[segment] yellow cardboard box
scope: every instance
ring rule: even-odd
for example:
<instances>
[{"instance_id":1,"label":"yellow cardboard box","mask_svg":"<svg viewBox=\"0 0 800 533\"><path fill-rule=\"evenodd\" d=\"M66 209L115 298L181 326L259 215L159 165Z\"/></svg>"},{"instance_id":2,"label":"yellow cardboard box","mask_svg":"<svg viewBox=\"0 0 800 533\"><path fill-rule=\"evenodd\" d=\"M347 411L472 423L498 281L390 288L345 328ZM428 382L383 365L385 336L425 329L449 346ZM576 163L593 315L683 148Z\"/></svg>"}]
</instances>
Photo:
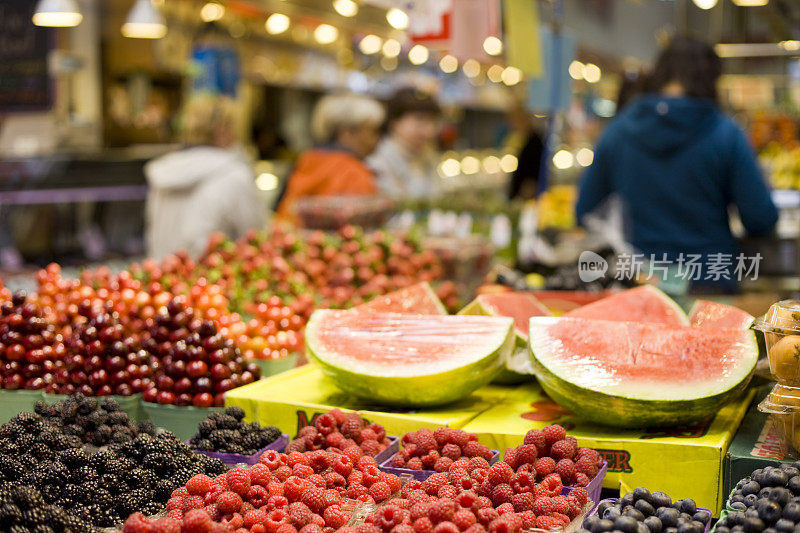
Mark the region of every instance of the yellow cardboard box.
<instances>
[{"instance_id":1,"label":"yellow cardboard box","mask_svg":"<svg viewBox=\"0 0 800 533\"><path fill-rule=\"evenodd\" d=\"M562 425L578 440L580 446L597 449L609 463L608 473L603 487L618 489L624 494L639 486L663 491L675 498L692 497L700 507L710 508L717 517L727 495L722 493L722 471L725 454L753 396L753 390L747 393L737 401L723 408L711 421L700 426L674 429L630 430L606 427L589 423L576 417L551 401L537 384L525 384L508 393L503 401L472 419L463 429L478 434L479 440L490 447L501 450L521 444L525 434L530 428L539 428L555 423Z\"/></svg>"},{"instance_id":2,"label":"yellow cardboard box","mask_svg":"<svg viewBox=\"0 0 800 533\"><path fill-rule=\"evenodd\" d=\"M358 411L366 420L379 423L385 427L389 435L400 435L425 427L435 428L441 426L461 428L476 416L490 408L513 392L513 388L486 386L460 402L441 408L412 411L396 409L392 410L357 399L343 392L314 365L307 365L230 391L224 396L226 405L237 405L244 409L247 420L276 426L284 433L295 436L300 428L310 423L314 417L336 407L346 411Z\"/></svg>"}]
</instances>

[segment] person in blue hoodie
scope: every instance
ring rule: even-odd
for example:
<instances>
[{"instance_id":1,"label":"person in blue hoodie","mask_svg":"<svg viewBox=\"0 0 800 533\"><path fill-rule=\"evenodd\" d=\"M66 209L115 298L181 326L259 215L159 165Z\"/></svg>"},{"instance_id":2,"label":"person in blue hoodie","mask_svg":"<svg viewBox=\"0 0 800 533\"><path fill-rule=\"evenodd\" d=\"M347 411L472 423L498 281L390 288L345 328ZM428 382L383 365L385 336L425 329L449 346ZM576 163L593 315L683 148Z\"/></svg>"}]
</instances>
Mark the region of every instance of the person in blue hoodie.
<instances>
[{"instance_id":1,"label":"person in blue hoodie","mask_svg":"<svg viewBox=\"0 0 800 533\"><path fill-rule=\"evenodd\" d=\"M710 45L689 37L676 37L659 56L648 83L650 91L631 101L607 128L596 147L593 162L582 178L575 212L579 222L613 196L621 200L627 240L644 256L676 262L700 254L700 273L690 280L695 290L703 290L704 284L731 291L735 289L737 244L729 226L729 207L735 207L746 231L755 237L771 234L777 221L778 213L745 134L718 106L716 84L721 72L721 61ZM723 257L715 254L730 254L732 260L725 276L711 275L709 263Z\"/></svg>"}]
</instances>

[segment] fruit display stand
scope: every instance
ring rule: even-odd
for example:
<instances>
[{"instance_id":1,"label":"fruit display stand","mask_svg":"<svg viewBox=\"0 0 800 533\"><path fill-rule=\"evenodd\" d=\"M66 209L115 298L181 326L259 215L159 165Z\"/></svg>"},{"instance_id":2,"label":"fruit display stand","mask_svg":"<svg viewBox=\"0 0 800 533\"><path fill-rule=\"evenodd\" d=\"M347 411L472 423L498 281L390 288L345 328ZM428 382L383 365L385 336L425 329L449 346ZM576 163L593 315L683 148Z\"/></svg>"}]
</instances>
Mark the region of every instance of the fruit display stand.
<instances>
[{"instance_id":1,"label":"fruit display stand","mask_svg":"<svg viewBox=\"0 0 800 533\"><path fill-rule=\"evenodd\" d=\"M423 481L435 473L435 470L415 470L407 468L397 468L391 466L392 460L396 454L396 453L388 457L385 461L379 462L379 466L382 471L397 475L402 478L410 477L419 481ZM489 464L495 464L500 458L500 452L497 450L491 450L494 454L489 461Z\"/></svg>"},{"instance_id":2,"label":"fruit display stand","mask_svg":"<svg viewBox=\"0 0 800 533\"><path fill-rule=\"evenodd\" d=\"M151 420L156 427L160 427L168 430L175 434L175 436L182 440L186 440L192 437L197 431L197 425L212 412L217 411L222 411L223 409L214 407L202 408L187 406L162 405L154 403L141 401L141 406L146 419Z\"/></svg>"},{"instance_id":3,"label":"fruit display stand","mask_svg":"<svg viewBox=\"0 0 800 533\"><path fill-rule=\"evenodd\" d=\"M263 377L268 377L288 371L296 366L299 358L299 354L295 352L278 359L267 359L253 358L248 360L258 365L261 369Z\"/></svg>"},{"instance_id":4,"label":"fruit display stand","mask_svg":"<svg viewBox=\"0 0 800 533\"><path fill-rule=\"evenodd\" d=\"M426 427L433 429L440 426L463 428L469 421L504 398L511 389L493 386L484 387L462 401L440 408L412 411L390 410L360 401L343 392L315 366L305 365L276 376L228 391L225 396L225 406L236 405L244 409L248 420L276 426L284 433L296 435L300 429L313 421L314 417L335 408L345 411L356 411L366 420L380 424L385 427L388 434L400 435Z\"/></svg>"},{"instance_id":5,"label":"fruit display stand","mask_svg":"<svg viewBox=\"0 0 800 533\"><path fill-rule=\"evenodd\" d=\"M509 390L503 401L478 415L461 429L478 435L480 441L497 450L519 445L527 431L533 427L540 428L553 423L559 423L578 439L578 445L597 449L608 463L608 471L603 486L627 493L637 486L655 487L669 494L683 494L690 486L692 495L699 505L710 509L717 516L728 494L722 491L722 469L725 453L752 399L754 391L750 391L724 408L707 424L699 427L641 430L625 430L592 424L578 418L551 401L536 384L525 384Z\"/></svg>"},{"instance_id":6,"label":"fruit display stand","mask_svg":"<svg viewBox=\"0 0 800 533\"><path fill-rule=\"evenodd\" d=\"M0 423L6 423L22 411L32 412L34 404L38 401L42 399L43 390L12 390L0 389Z\"/></svg>"},{"instance_id":7,"label":"fruit display stand","mask_svg":"<svg viewBox=\"0 0 800 533\"><path fill-rule=\"evenodd\" d=\"M111 398L117 401L120 406L120 410L128 414L132 421L140 421L145 419L141 404L141 394L137 393L129 396L112 395L108 396L103 396L95 397L99 403L105 398ZM69 395L58 394L42 393L41 398L47 405L52 405L62 400L69 398Z\"/></svg>"},{"instance_id":8,"label":"fruit display stand","mask_svg":"<svg viewBox=\"0 0 800 533\"><path fill-rule=\"evenodd\" d=\"M594 507L590 513L584 518L584 524L586 523L586 519L593 515L597 514L597 510L601 504L608 502L609 503L615 504L620 500L617 498L610 498L597 501ZM704 533L710 533L711 527L713 520L711 520L712 514L711 510L706 508L697 507L697 512L708 513L709 519L705 526Z\"/></svg>"},{"instance_id":9,"label":"fruit display stand","mask_svg":"<svg viewBox=\"0 0 800 533\"><path fill-rule=\"evenodd\" d=\"M754 470L768 466L775 466L790 459L786 454L786 448L772 424L767 414L758 411L757 405L771 389L771 384L758 388L754 402L746 414L728 449L723 466L723 486L722 491L726 498L734 489L737 482L746 477Z\"/></svg>"},{"instance_id":10,"label":"fruit display stand","mask_svg":"<svg viewBox=\"0 0 800 533\"><path fill-rule=\"evenodd\" d=\"M212 458L219 459L227 466L232 467L242 464L252 466L259 462L261 455L267 451L272 450L283 453L290 439L288 434L283 434L277 439L254 454L250 455L245 455L234 453L213 452L193 449L194 453L202 454ZM189 441L184 442L189 446Z\"/></svg>"}]
</instances>

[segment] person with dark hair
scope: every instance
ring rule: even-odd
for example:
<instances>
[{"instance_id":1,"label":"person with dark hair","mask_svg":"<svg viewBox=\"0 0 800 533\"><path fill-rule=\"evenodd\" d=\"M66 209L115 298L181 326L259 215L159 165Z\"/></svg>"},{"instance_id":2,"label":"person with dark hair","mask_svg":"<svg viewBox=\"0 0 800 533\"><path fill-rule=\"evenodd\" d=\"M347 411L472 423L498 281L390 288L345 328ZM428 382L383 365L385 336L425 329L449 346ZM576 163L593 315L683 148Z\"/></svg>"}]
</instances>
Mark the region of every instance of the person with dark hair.
<instances>
[{"instance_id":1,"label":"person with dark hair","mask_svg":"<svg viewBox=\"0 0 800 533\"><path fill-rule=\"evenodd\" d=\"M679 263L690 256L700 256L700 273L690 280L695 288L708 284L726 290L735 288L733 270L738 246L729 227L729 207L735 207L745 229L752 235L765 235L773 232L778 213L745 134L718 106L716 84L722 70L721 61L710 45L689 37L676 37L660 55L648 81L649 91L631 102L607 128L595 149L594 159L581 180L576 216L580 222L613 195L621 200L627 240L647 257ZM728 259L723 274L711 273L710 264L723 257Z\"/></svg>"},{"instance_id":2,"label":"person with dark hair","mask_svg":"<svg viewBox=\"0 0 800 533\"><path fill-rule=\"evenodd\" d=\"M509 185L508 196L509 200L520 199L529 200L535 198L538 192L539 175L544 145L542 138L537 132L532 115L520 104L512 107L507 116L512 132L510 136L516 137L517 145L517 155L518 165L511 177Z\"/></svg>"},{"instance_id":3,"label":"person with dark hair","mask_svg":"<svg viewBox=\"0 0 800 533\"><path fill-rule=\"evenodd\" d=\"M437 133L440 108L434 99L429 95L412 88L404 88L397 91L387 104L386 134L372 155L368 158L367 163L376 174L378 188L384 195L398 200L428 198L435 196L438 188L436 171L437 159L433 143Z\"/></svg>"}]
</instances>

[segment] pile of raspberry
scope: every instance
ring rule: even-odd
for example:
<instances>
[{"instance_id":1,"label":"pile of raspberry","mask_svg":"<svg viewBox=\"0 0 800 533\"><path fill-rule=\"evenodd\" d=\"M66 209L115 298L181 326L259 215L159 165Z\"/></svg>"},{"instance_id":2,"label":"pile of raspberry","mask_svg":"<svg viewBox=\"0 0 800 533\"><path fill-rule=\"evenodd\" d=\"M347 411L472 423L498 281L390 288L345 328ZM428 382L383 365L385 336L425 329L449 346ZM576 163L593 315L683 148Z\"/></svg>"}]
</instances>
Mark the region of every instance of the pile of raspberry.
<instances>
[{"instance_id":1,"label":"pile of raspberry","mask_svg":"<svg viewBox=\"0 0 800 533\"><path fill-rule=\"evenodd\" d=\"M401 481L397 476L379 471L374 458L358 455L354 449L344 453L327 452L322 450L304 453L294 452L287 454L269 451L262 455L260 462L248 470L236 468L214 479L204 475L193 476L186 485L174 491L167 503L168 517L153 521L138 513L130 516L123 526L123 533L319 533L331 533L345 526L350 520L350 515L343 507L345 498L355 499L372 504L385 502L395 493L400 491Z\"/></svg>"},{"instance_id":2,"label":"pile of raspberry","mask_svg":"<svg viewBox=\"0 0 800 533\"><path fill-rule=\"evenodd\" d=\"M374 423L369 424L356 413L345 413L338 409L333 409L327 413L320 415L314 420L314 424L301 429L296 438L289 443L286 449L287 453L292 452L302 452L319 450L338 451L346 451L350 448L359 449L362 455L373 457L388 447L390 443L385 430L381 425Z\"/></svg>"},{"instance_id":3,"label":"pile of raspberry","mask_svg":"<svg viewBox=\"0 0 800 533\"><path fill-rule=\"evenodd\" d=\"M573 489L568 496L560 496L561 485L546 483L535 485L530 474L515 474L509 465L501 461L491 466L482 458L458 458L447 472L433 474L425 482L411 481L402 488L401 497L374 511L363 524L353 529L341 529L336 533L487 533L515 533L536 527L543 529L564 528L581 513L588 500L588 494L584 488Z\"/></svg>"},{"instance_id":4,"label":"pile of raspberry","mask_svg":"<svg viewBox=\"0 0 800 533\"><path fill-rule=\"evenodd\" d=\"M533 429L527 432L522 445L506 450L503 460L517 472L527 472L534 474L537 482L541 482L556 474L563 486L584 487L595 477L602 466L603 460L598 451L588 448L579 448L575 438L567 435L564 428L557 424L545 427L541 430Z\"/></svg>"},{"instance_id":5,"label":"pile of raspberry","mask_svg":"<svg viewBox=\"0 0 800 533\"><path fill-rule=\"evenodd\" d=\"M462 430L440 427L433 431L426 428L404 435L401 440L403 447L391 460L391 466L397 468L406 468L414 470L434 470L438 472L447 472L455 461L463 457L470 459L478 456L490 461L494 454L488 447L478 442L477 435Z\"/></svg>"}]
</instances>

